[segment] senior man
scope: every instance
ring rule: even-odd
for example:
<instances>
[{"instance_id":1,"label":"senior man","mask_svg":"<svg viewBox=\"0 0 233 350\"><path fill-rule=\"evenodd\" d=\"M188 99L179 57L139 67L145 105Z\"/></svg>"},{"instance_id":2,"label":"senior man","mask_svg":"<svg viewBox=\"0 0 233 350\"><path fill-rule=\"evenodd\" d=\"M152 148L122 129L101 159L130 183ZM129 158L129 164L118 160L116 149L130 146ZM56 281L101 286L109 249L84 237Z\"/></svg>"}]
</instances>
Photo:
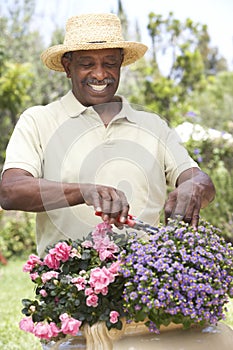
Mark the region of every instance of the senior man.
<instances>
[{"instance_id":1,"label":"senior man","mask_svg":"<svg viewBox=\"0 0 233 350\"><path fill-rule=\"evenodd\" d=\"M197 228L200 209L205 206L214 198L215 190L210 178L198 168L197 164L191 159L177 136L158 115L133 109L123 96L116 95L120 77L121 67L134 63L145 54L147 48L143 43L125 41L122 36L120 19L113 14L85 14L70 18L67 22L64 44L52 46L42 53L42 61L49 69L66 72L67 77L71 80L72 90L60 99L45 106L35 106L28 109L21 115L8 145L1 183L1 204L4 209L37 212L37 245L39 254L43 255L47 245L52 244L61 239L75 239L85 237L99 220L94 214L94 210L102 213L102 219L119 227L124 225L129 212L152 225L158 225L161 210L165 209L165 220L178 215ZM167 184L174 188L166 199Z\"/></svg>"}]
</instances>

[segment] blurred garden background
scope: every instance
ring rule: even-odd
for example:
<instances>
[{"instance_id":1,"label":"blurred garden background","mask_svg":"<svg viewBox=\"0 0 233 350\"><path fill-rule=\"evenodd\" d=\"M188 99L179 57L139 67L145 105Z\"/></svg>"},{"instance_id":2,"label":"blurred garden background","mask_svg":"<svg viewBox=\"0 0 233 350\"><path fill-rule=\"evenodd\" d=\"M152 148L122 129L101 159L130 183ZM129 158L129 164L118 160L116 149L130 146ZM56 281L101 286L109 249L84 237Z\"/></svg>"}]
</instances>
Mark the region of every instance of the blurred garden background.
<instances>
[{"instance_id":1,"label":"blurred garden background","mask_svg":"<svg viewBox=\"0 0 233 350\"><path fill-rule=\"evenodd\" d=\"M118 93L124 95L133 103L156 113L166 120L170 126L176 129L191 155L212 178L217 190L216 199L200 213L203 218L221 229L221 234L229 241L233 241L233 72L228 61L220 53L218 47L212 46L207 24L194 21L190 16L183 20L178 19L172 11L165 15L150 11L145 26L150 42L150 49L145 57L133 65L122 69L122 78ZM65 74L50 71L42 65L39 57L42 51L50 45L62 43L64 35L64 26L54 25L50 37L45 39L40 33L40 27L35 26L35 20L39 23L36 13L36 0L31 0L0 1L0 171L4 162L6 145L21 112L32 105L45 104L57 99L68 91L70 86ZM32 286L21 271L23 263L30 253L35 253L35 222L34 213L6 212L0 210L0 281L1 285L0 304L0 348L4 350L40 349L38 341L18 330L18 323L20 319L21 299L32 295ZM123 23L124 35L127 40L141 41L140 17L132 24L129 13L124 8L124 1L116 0L116 11ZM233 326L233 308L230 304L227 322ZM166 67L166 73L161 68L161 62L168 58L169 63ZM74 9L74 15L79 13ZM54 12L59 11L59 6Z\"/></svg>"}]
</instances>

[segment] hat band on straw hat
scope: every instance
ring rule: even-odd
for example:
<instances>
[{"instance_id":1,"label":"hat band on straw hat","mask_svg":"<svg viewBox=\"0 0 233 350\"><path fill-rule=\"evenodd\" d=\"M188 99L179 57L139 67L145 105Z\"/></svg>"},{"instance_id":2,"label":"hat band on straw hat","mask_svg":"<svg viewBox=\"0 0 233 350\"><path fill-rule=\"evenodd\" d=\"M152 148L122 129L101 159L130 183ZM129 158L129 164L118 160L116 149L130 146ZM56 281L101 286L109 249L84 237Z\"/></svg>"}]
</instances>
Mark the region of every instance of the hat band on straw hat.
<instances>
[{"instance_id":1,"label":"hat band on straw hat","mask_svg":"<svg viewBox=\"0 0 233 350\"><path fill-rule=\"evenodd\" d=\"M64 71L61 61L63 54L70 51L88 50L92 50L112 48L120 48L124 49L124 59L122 65L128 65L134 62L143 56L147 50L147 46L141 43L135 42L125 41L122 34L120 19L115 14L89 14L85 15L81 15L72 17L67 21L65 38L63 44L53 46L44 51L41 56L43 63L50 69L58 71Z\"/></svg>"}]
</instances>

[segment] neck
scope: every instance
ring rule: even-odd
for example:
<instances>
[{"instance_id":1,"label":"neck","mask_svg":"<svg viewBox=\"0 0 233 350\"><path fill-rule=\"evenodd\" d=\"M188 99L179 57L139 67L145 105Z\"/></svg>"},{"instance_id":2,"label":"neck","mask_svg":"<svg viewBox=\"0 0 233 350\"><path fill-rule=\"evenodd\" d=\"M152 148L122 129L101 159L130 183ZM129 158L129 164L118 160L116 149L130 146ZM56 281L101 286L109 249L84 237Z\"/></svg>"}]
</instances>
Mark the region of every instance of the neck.
<instances>
[{"instance_id":1,"label":"neck","mask_svg":"<svg viewBox=\"0 0 233 350\"><path fill-rule=\"evenodd\" d=\"M120 98L115 96L114 96L112 100L110 102L103 104L93 106L94 110L98 113L104 124L106 126L109 124L114 117L116 115L119 113L122 107L122 103Z\"/></svg>"}]
</instances>

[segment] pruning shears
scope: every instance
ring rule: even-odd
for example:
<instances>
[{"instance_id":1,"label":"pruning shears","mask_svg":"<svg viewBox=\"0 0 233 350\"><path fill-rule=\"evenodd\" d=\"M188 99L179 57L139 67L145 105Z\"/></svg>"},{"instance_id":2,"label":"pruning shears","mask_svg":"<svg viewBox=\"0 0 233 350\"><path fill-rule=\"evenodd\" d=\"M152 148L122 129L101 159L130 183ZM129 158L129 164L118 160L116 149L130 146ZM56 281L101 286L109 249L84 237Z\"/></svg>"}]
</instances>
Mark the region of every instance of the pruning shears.
<instances>
[{"instance_id":1,"label":"pruning shears","mask_svg":"<svg viewBox=\"0 0 233 350\"><path fill-rule=\"evenodd\" d=\"M138 219L137 217L130 214L128 214L128 216L124 225L130 228L133 228L137 230L142 230L145 232L154 234L154 233L158 232L159 229L150 225L150 224L144 222ZM95 214L97 216L102 216L102 212L96 211Z\"/></svg>"}]
</instances>

